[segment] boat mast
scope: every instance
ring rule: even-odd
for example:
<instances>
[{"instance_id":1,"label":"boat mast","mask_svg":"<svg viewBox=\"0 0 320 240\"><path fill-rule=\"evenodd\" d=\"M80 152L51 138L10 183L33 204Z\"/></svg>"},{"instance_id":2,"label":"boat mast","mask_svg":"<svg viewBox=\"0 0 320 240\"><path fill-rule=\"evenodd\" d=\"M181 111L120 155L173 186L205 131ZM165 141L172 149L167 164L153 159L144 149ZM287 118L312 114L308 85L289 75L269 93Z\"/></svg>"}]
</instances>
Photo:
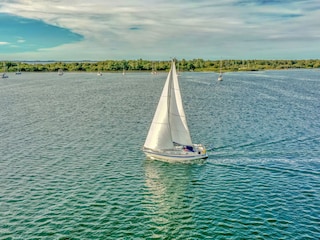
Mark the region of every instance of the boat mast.
<instances>
[{"instance_id":1,"label":"boat mast","mask_svg":"<svg viewBox=\"0 0 320 240\"><path fill-rule=\"evenodd\" d=\"M173 73L171 72L173 72L174 62L175 59L172 59L171 63L170 74L169 82L168 87L168 91L167 106L167 110L168 124L170 135L171 140L173 143L173 140L171 128L171 122L170 113L171 107L170 109L171 104L171 100L172 86L172 82L173 78L172 77Z\"/></svg>"}]
</instances>

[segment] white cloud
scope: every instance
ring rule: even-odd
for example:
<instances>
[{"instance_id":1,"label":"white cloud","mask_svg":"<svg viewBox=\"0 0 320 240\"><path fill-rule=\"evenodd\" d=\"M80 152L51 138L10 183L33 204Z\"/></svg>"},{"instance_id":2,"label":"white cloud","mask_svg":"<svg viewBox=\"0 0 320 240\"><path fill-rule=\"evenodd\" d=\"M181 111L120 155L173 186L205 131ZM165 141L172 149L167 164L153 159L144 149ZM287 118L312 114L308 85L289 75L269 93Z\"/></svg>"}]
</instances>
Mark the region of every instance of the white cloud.
<instances>
[{"instance_id":1,"label":"white cloud","mask_svg":"<svg viewBox=\"0 0 320 240\"><path fill-rule=\"evenodd\" d=\"M297 59L302 53L296 49L302 42L309 46L309 51L304 47L304 51L319 55L320 49L313 41L319 40L318 19L320 12L317 0L289 2L273 5L269 4L262 6L258 4L239 4L241 1L229 0L218 3L213 3L209 0L196 1L148 0L115 1L95 0L88 1L80 0L58 0L54 1L42 0L17 0L2 3L0 11L9 13L29 18L40 19L48 23L69 29L84 36L83 42L65 45L56 48L37 51L37 56L60 56L69 59L75 57L82 59L98 59L151 58L162 58L166 59L173 55L185 58L201 57L210 59L223 57L236 58L284 58L287 52L297 51ZM274 53L271 49L277 49ZM268 51L264 48L268 47Z\"/></svg>"}]
</instances>

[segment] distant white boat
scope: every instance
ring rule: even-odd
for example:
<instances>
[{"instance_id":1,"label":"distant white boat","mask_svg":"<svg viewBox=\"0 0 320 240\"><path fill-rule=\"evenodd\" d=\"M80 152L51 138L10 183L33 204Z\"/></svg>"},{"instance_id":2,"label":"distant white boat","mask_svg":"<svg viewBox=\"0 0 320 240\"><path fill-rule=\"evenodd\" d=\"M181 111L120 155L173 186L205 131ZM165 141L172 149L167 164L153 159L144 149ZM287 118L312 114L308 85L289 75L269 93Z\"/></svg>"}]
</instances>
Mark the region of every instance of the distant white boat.
<instances>
[{"instance_id":1,"label":"distant white boat","mask_svg":"<svg viewBox=\"0 0 320 240\"><path fill-rule=\"evenodd\" d=\"M179 66L178 64L177 71L177 76L181 76L181 74L179 70Z\"/></svg>"},{"instance_id":2,"label":"distant white boat","mask_svg":"<svg viewBox=\"0 0 320 240\"><path fill-rule=\"evenodd\" d=\"M18 71L14 74L18 75L21 75L21 73L19 65L18 66Z\"/></svg>"},{"instance_id":3,"label":"distant white boat","mask_svg":"<svg viewBox=\"0 0 320 240\"><path fill-rule=\"evenodd\" d=\"M222 61L220 61L220 73L218 77L218 81L222 81L223 80L222 67Z\"/></svg>"},{"instance_id":4,"label":"distant white boat","mask_svg":"<svg viewBox=\"0 0 320 240\"><path fill-rule=\"evenodd\" d=\"M1 78L4 78L2 79L7 78L8 78L8 75L6 73L6 65L4 61L3 63L3 73L1 74Z\"/></svg>"},{"instance_id":5,"label":"distant white boat","mask_svg":"<svg viewBox=\"0 0 320 240\"><path fill-rule=\"evenodd\" d=\"M6 73L2 73L1 77L4 79L4 78L8 78L8 75Z\"/></svg>"},{"instance_id":6,"label":"distant white boat","mask_svg":"<svg viewBox=\"0 0 320 240\"><path fill-rule=\"evenodd\" d=\"M61 76L64 74L63 70L61 69L58 70L58 75Z\"/></svg>"},{"instance_id":7,"label":"distant white boat","mask_svg":"<svg viewBox=\"0 0 320 240\"><path fill-rule=\"evenodd\" d=\"M187 123L182 101L174 59L171 63L171 68L168 75L154 116L146 139L143 148L144 152L148 158L171 162L189 162L194 160L205 159L208 157L205 147L200 144L193 144L191 138Z\"/></svg>"},{"instance_id":8,"label":"distant white boat","mask_svg":"<svg viewBox=\"0 0 320 240\"><path fill-rule=\"evenodd\" d=\"M102 72L99 71L97 74L97 76L102 76Z\"/></svg>"},{"instance_id":9,"label":"distant white boat","mask_svg":"<svg viewBox=\"0 0 320 240\"><path fill-rule=\"evenodd\" d=\"M156 67L154 67L154 63L152 63L152 69L151 73L152 75L156 75L157 73Z\"/></svg>"}]
</instances>

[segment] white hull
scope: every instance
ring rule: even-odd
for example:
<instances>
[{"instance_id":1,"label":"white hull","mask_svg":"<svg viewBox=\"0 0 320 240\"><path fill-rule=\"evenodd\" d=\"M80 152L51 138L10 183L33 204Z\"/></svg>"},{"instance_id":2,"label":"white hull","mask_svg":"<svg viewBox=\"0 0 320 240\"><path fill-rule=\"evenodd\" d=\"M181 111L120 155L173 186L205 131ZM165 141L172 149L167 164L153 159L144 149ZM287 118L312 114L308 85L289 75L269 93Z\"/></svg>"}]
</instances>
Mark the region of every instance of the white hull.
<instances>
[{"instance_id":1,"label":"white hull","mask_svg":"<svg viewBox=\"0 0 320 240\"><path fill-rule=\"evenodd\" d=\"M193 162L196 160L200 160L208 158L208 156L204 148L200 149L202 150L196 149L196 151L194 152L186 151L182 150L178 150L158 151L154 151L150 149L145 149L143 150L147 157L154 160L159 160L167 162L180 162L184 163Z\"/></svg>"}]
</instances>

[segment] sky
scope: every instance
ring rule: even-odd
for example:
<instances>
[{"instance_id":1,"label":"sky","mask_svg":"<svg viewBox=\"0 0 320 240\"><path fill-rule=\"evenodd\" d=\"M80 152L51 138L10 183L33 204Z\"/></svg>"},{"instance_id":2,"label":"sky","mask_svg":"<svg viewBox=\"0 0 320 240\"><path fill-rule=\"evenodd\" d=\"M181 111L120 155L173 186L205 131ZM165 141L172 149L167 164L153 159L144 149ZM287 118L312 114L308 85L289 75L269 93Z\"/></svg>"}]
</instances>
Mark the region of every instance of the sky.
<instances>
[{"instance_id":1,"label":"sky","mask_svg":"<svg viewBox=\"0 0 320 240\"><path fill-rule=\"evenodd\" d=\"M160 0L26 0L0 0L0 60L59 60L63 61L98 60L121 60L126 59L167 60L173 57L186 60L200 58L207 60L234 59L320 59L320 0Z\"/></svg>"}]
</instances>

